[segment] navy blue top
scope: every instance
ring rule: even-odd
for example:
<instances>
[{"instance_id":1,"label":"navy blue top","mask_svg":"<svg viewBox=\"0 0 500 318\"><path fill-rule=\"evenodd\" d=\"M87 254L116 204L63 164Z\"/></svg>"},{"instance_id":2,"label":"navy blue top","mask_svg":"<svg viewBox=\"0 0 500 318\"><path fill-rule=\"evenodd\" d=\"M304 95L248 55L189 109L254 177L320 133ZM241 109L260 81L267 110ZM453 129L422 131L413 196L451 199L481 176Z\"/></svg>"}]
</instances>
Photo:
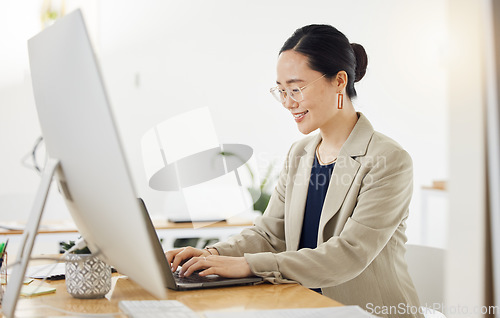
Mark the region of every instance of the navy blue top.
<instances>
[{"instance_id":1,"label":"navy blue top","mask_svg":"<svg viewBox=\"0 0 500 318\"><path fill-rule=\"evenodd\" d=\"M311 248L313 249L317 247L317 243L319 224L322 209L335 163L324 165L319 164L317 157L315 156L314 162L312 166L305 209L300 240L299 245L299 249L304 248Z\"/></svg>"}]
</instances>

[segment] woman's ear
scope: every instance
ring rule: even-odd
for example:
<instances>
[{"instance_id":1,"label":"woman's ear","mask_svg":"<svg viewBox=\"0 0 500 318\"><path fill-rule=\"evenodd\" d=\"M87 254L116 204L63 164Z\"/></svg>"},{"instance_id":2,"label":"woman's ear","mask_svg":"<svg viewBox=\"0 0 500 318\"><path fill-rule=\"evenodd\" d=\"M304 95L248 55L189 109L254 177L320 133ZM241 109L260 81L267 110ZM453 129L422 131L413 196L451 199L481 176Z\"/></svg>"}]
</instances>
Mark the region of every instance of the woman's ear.
<instances>
[{"instance_id":1,"label":"woman's ear","mask_svg":"<svg viewBox=\"0 0 500 318\"><path fill-rule=\"evenodd\" d=\"M340 92L344 90L346 88L348 80L348 76L346 72L344 71L339 71L334 79L333 79L332 83L338 90L338 92Z\"/></svg>"}]
</instances>

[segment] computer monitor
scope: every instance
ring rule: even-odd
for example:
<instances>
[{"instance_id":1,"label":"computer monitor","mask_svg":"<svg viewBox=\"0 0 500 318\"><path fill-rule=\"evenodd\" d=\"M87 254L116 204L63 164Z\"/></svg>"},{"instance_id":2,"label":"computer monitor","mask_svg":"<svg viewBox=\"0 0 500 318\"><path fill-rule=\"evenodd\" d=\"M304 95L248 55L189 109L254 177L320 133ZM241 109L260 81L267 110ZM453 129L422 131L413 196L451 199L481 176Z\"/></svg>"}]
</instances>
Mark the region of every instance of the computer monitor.
<instances>
[{"instance_id":1,"label":"computer monitor","mask_svg":"<svg viewBox=\"0 0 500 318\"><path fill-rule=\"evenodd\" d=\"M33 90L41 128L50 162L56 162L55 177L70 213L80 233L87 243L91 251L98 252L101 259L129 277L159 299L166 296L164 273L158 258L158 237L151 235L150 221L142 211L116 127L96 58L89 39L81 11L77 10L67 15L29 40L28 44ZM8 285L3 310L7 316L12 316L15 308L16 291L9 291ZM25 266L16 272L18 279L24 275ZM31 253L31 247L21 253L23 257Z\"/></svg>"}]
</instances>

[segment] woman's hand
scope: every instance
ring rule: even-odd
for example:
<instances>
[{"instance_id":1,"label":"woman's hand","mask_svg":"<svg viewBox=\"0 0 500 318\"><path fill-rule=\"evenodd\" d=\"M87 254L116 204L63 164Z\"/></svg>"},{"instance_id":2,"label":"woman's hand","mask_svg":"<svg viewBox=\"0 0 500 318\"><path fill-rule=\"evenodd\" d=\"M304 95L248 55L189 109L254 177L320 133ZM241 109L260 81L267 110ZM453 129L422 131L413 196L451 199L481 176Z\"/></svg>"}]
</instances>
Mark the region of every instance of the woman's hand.
<instances>
[{"instance_id":1,"label":"woman's hand","mask_svg":"<svg viewBox=\"0 0 500 318\"><path fill-rule=\"evenodd\" d=\"M187 260L193 257L207 256L212 255L219 255L218 252L215 248L209 248L209 250L205 249L202 250L191 247L185 247L166 252L165 254L167 258L169 264L171 264L172 271L175 272L178 266L182 264Z\"/></svg>"},{"instance_id":2,"label":"woman's hand","mask_svg":"<svg viewBox=\"0 0 500 318\"><path fill-rule=\"evenodd\" d=\"M192 247L185 247L183 248L176 249L166 252L165 254L173 272L175 272L178 266L182 264L186 261L194 257L200 257L212 255L206 250L197 249Z\"/></svg>"},{"instance_id":3,"label":"woman's hand","mask_svg":"<svg viewBox=\"0 0 500 318\"><path fill-rule=\"evenodd\" d=\"M198 274L201 276L205 276L215 274L225 277L232 278L236 278L247 277L252 275L250 268L244 257L233 257L219 256L216 249L210 249L210 253L206 248L202 250L191 247L186 247L169 251L165 253L168 261L171 265L172 271L175 271L179 265L183 264L180 272L180 276L190 276L194 271L206 269Z\"/></svg>"},{"instance_id":4,"label":"woman's hand","mask_svg":"<svg viewBox=\"0 0 500 318\"><path fill-rule=\"evenodd\" d=\"M213 255L203 256L192 257L190 260L183 264L179 276L190 276L194 271L205 269L198 274L201 276L205 276L214 274L230 278L238 278L247 277L252 275L250 268L244 257L233 257Z\"/></svg>"}]
</instances>

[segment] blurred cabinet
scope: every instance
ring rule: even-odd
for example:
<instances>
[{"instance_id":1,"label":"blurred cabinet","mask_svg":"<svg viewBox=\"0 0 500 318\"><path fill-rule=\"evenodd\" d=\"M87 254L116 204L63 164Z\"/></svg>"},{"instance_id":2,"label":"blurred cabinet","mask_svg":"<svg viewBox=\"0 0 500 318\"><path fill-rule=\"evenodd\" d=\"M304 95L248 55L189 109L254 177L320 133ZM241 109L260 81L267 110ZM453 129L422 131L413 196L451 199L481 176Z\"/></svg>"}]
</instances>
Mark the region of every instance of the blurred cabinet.
<instances>
[{"instance_id":1,"label":"blurred cabinet","mask_svg":"<svg viewBox=\"0 0 500 318\"><path fill-rule=\"evenodd\" d=\"M421 187L421 220L420 225L421 241L422 245L444 248L447 246L448 218L449 208L447 186L446 181L434 181L431 186L425 186Z\"/></svg>"},{"instance_id":2,"label":"blurred cabinet","mask_svg":"<svg viewBox=\"0 0 500 318\"><path fill-rule=\"evenodd\" d=\"M251 226L252 223L205 222L193 223L175 223L164 221L154 221L155 229L165 251L174 248L174 242L178 246L182 246L183 242L196 247L202 248L207 244L212 244L213 242L225 240L231 236L237 234L247 227ZM39 232L36 238L32 254L55 254L59 253L59 242L79 239L79 234L75 227L52 224L44 224ZM11 260L15 259L17 252L22 244L23 235L23 231L19 229L12 230L4 229L0 229L0 241L4 241L9 238L8 253Z\"/></svg>"}]
</instances>

